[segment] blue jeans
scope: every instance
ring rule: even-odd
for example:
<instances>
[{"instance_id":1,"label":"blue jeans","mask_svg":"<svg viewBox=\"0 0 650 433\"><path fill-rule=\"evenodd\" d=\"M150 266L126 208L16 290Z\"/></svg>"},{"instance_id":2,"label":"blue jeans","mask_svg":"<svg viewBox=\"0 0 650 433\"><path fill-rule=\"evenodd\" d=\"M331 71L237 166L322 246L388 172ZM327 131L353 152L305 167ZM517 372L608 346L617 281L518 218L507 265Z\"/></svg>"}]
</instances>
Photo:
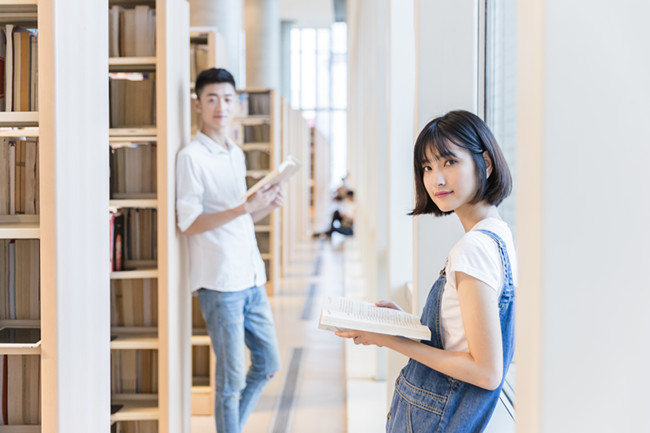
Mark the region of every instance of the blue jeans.
<instances>
[{"instance_id":1,"label":"blue jeans","mask_svg":"<svg viewBox=\"0 0 650 433\"><path fill-rule=\"evenodd\" d=\"M200 288L198 293L203 314L216 356L216 370L215 419L218 433L239 433L259 399L266 384L280 368L280 360L276 335L272 314L264 286L259 286L235 292L222 292ZM245 345L250 350L251 364L247 374L245 370Z\"/></svg>"}]
</instances>

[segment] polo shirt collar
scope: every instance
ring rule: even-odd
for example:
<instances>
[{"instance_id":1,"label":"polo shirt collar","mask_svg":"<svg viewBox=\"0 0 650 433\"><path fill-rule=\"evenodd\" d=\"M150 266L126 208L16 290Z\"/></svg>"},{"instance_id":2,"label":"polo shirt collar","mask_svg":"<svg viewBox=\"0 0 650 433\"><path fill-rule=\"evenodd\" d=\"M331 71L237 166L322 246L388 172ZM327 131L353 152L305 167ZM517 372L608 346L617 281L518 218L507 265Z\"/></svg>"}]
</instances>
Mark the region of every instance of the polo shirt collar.
<instances>
[{"instance_id":1,"label":"polo shirt collar","mask_svg":"<svg viewBox=\"0 0 650 433\"><path fill-rule=\"evenodd\" d=\"M232 150L232 149L235 144L229 137L226 137L226 143L228 147L227 149L223 146L217 143L211 138L205 134L198 130L196 134L196 139L198 140L213 153L218 154L223 153L227 153Z\"/></svg>"}]
</instances>

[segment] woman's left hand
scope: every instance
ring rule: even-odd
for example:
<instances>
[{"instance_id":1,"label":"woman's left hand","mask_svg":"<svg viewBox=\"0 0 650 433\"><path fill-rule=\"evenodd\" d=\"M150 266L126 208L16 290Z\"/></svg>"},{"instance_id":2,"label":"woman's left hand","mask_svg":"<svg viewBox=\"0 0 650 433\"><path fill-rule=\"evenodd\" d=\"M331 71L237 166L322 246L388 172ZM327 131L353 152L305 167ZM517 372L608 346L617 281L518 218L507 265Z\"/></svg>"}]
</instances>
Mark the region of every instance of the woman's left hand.
<instances>
[{"instance_id":1,"label":"woman's left hand","mask_svg":"<svg viewBox=\"0 0 650 433\"><path fill-rule=\"evenodd\" d=\"M348 338L352 339L355 344L360 345L375 345L381 347L383 347L391 336L385 334L381 334L369 332L360 331L356 330L345 331L335 332L335 336L336 335L343 338Z\"/></svg>"}]
</instances>

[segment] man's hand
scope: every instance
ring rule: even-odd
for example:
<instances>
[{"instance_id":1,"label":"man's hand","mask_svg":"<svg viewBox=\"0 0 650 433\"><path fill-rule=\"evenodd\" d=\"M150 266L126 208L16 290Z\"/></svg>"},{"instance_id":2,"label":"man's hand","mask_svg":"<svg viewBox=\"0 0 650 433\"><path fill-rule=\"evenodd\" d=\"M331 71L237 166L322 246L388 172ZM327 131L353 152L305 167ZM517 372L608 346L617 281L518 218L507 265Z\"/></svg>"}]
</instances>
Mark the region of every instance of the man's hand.
<instances>
[{"instance_id":1,"label":"man's hand","mask_svg":"<svg viewBox=\"0 0 650 433\"><path fill-rule=\"evenodd\" d=\"M244 204L244 211L251 214L268 209L277 199L278 195L281 191L281 186L278 184L264 188L250 196Z\"/></svg>"}]
</instances>

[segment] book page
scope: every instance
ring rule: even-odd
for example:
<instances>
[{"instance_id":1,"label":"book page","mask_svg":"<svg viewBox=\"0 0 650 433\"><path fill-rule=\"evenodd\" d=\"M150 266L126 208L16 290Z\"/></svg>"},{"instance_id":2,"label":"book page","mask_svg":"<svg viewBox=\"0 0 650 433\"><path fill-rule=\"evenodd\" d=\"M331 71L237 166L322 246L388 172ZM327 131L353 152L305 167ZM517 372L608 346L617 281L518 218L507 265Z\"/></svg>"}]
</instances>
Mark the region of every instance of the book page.
<instances>
[{"instance_id":1,"label":"book page","mask_svg":"<svg viewBox=\"0 0 650 433\"><path fill-rule=\"evenodd\" d=\"M422 326L418 317L404 312L388 308L378 307L369 303L354 300L346 298L330 298L331 304L325 308L330 309L331 315L340 315L364 321L380 323L389 326L404 328L418 329Z\"/></svg>"}]
</instances>

